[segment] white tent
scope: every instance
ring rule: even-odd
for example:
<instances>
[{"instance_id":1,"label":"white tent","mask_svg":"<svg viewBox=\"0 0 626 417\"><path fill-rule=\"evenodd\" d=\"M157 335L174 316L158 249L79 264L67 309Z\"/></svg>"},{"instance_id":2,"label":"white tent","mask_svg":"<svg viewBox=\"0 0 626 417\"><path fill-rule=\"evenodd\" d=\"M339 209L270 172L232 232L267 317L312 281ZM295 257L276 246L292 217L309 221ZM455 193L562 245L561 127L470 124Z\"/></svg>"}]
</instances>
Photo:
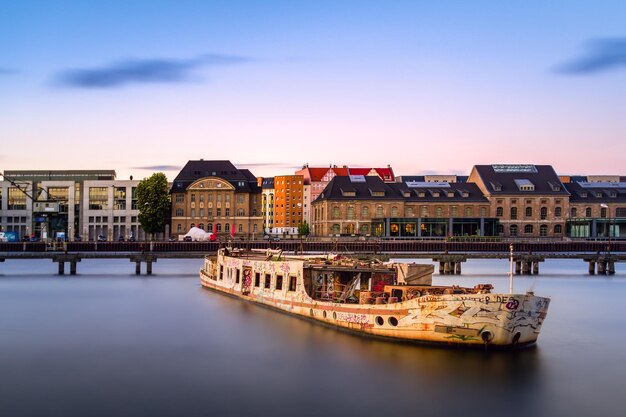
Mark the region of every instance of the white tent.
<instances>
[{"instance_id":1,"label":"white tent","mask_svg":"<svg viewBox=\"0 0 626 417\"><path fill-rule=\"evenodd\" d=\"M212 233L208 232L206 232L203 230L197 227L193 227L183 236L189 236L191 237L193 241L203 241L210 240Z\"/></svg>"}]
</instances>

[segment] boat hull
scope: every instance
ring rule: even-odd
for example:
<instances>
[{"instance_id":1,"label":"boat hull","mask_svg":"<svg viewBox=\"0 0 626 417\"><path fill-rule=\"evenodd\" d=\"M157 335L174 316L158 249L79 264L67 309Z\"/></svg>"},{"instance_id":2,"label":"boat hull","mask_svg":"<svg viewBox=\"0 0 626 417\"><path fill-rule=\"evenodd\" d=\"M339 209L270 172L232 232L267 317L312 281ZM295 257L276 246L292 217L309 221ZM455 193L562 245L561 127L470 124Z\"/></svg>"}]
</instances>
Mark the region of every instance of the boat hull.
<instances>
[{"instance_id":1,"label":"boat hull","mask_svg":"<svg viewBox=\"0 0 626 417\"><path fill-rule=\"evenodd\" d=\"M212 273L215 268L203 268L200 273L200 280L203 287L272 308L290 314L363 335L409 342L469 347L514 348L532 345L536 342L546 315L550 299L529 294L454 294L426 295L409 300L388 304L353 304L314 300L301 288L291 291L261 288L231 279L218 280ZM224 263L236 268L244 266L245 262L238 266L238 260ZM302 277L298 273L299 285Z\"/></svg>"}]
</instances>

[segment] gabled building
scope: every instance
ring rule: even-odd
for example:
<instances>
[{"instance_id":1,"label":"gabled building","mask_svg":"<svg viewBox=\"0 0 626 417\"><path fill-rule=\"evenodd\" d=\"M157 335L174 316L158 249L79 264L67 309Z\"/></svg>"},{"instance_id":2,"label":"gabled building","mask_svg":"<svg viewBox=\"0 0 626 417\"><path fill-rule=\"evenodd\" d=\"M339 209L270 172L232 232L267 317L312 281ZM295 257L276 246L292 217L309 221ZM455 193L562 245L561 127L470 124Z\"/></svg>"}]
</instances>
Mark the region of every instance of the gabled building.
<instances>
[{"instance_id":1,"label":"gabled building","mask_svg":"<svg viewBox=\"0 0 626 417\"><path fill-rule=\"evenodd\" d=\"M352 175L347 177L343 176L335 176L312 205L312 231L314 236L322 236L353 235L406 238L426 237L471 236L494 236L497 229L497 220L489 217L489 202L475 184L465 183L428 183L421 181L414 181L385 183L377 176Z\"/></svg>"},{"instance_id":2,"label":"gabled building","mask_svg":"<svg viewBox=\"0 0 626 417\"><path fill-rule=\"evenodd\" d=\"M569 200L569 218L567 222L567 236L575 238L609 238L626 238L626 182L614 181L577 181L564 184L570 195ZM621 179L616 175L614 179Z\"/></svg>"},{"instance_id":3,"label":"gabled building","mask_svg":"<svg viewBox=\"0 0 626 417\"><path fill-rule=\"evenodd\" d=\"M254 237L261 236L263 227L261 187L258 186L257 179L248 169L237 169L230 161L222 160L215 161L193 160L187 163L173 181L171 190L172 208L172 235L183 235L192 227L198 227L208 232L215 233L219 236Z\"/></svg>"},{"instance_id":4,"label":"gabled building","mask_svg":"<svg viewBox=\"0 0 626 417\"><path fill-rule=\"evenodd\" d=\"M499 219L500 227L499 234L506 236L537 237L564 237L565 227L569 205L569 193L552 167L548 165L512 164L499 164L495 165L477 165L473 167L468 179L468 183L475 183L490 202L490 215Z\"/></svg>"}]
</instances>

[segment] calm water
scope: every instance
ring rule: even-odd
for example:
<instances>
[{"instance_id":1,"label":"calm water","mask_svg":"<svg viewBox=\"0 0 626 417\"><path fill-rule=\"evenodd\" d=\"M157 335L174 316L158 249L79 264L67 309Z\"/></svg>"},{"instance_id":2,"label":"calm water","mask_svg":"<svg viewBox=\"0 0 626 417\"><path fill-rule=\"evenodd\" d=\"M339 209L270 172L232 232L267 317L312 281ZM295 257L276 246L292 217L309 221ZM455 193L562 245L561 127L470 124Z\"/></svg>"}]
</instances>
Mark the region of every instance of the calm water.
<instances>
[{"instance_id":1,"label":"calm water","mask_svg":"<svg viewBox=\"0 0 626 417\"><path fill-rule=\"evenodd\" d=\"M586 276L586 264L581 261L548 261L542 264L540 277L515 278L515 288L553 297L537 347L517 352L482 352L440 349L370 340L340 332L201 289L197 276L201 260L158 260L151 278L133 276L134 264L127 261L85 260L78 265L79 276L55 276L56 265L49 261L8 261L0 264L0 416L394 416L465 415L496 416L623 416L626 397L626 319L623 311L626 300L626 264L617 264L618 273L611 278ZM462 277L435 276L435 281L473 285L480 282L494 283L496 290L508 292L507 261L471 261L463 265Z\"/></svg>"}]
</instances>

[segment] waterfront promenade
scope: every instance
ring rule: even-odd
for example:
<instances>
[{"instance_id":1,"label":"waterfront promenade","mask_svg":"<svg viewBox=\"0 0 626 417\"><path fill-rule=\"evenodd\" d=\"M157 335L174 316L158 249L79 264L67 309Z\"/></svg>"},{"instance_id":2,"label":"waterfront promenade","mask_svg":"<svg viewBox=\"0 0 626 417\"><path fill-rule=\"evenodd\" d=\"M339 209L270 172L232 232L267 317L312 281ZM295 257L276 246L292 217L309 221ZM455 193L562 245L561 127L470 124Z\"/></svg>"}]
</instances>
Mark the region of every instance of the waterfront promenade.
<instances>
[{"instance_id":1,"label":"waterfront promenade","mask_svg":"<svg viewBox=\"0 0 626 417\"><path fill-rule=\"evenodd\" d=\"M65 263L69 264L69 274L76 274L78 263L85 259L128 259L135 264L135 274L141 274L141 264L145 264L145 273L151 275L153 265L158 259L177 258L201 258L208 254L213 254L220 246L231 245L251 249L281 249L286 253L307 253L311 254L342 253L351 255L375 257L382 260L401 257L408 258L429 259L439 264L439 274L461 274L463 263L469 259L501 259L510 257L510 245L513 245L513 254L516 274L538 274L540 262L553 258L580 259L587 263L589 274L613 274L617 263L626 262L626 241L556 241L552 240L486 241L407 240L331 240L325 241L292 239L273 242L262 240L239 240L232 242L165 242L161 241L143 242L57 242L53 243L33 242L0 243L0 262L10 259L50 259L58 264L58 273L64 275Z\"/></svg>"}]
</instances>

